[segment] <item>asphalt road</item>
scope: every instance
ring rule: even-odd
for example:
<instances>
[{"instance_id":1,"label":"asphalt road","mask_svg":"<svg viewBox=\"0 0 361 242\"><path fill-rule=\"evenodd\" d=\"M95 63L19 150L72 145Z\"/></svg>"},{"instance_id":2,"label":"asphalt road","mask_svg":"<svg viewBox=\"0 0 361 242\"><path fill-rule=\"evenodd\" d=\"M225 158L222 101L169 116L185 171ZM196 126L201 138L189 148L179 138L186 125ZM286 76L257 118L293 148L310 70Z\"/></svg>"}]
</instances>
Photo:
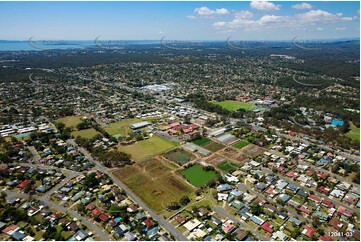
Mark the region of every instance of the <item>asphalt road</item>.
<instances>
[{"instance_id":1,"label":"asphalt road","mask_svg":"<svg viewBox=\"0 0 361 242\"><path fill-rule=\"evenodd\" d=\"M102 165L99 161L95 160L88 151L81 147L77 145L73 139L69 139L68 142L79 150L89 161L94 163L96 168L101 171L109 175L115 184L121 188L138 204L151 215L154 219L158 221L159 224L171 234L173 235L176 240L181 241L187 241L188 239L179 231L165 219L161 216L158 215L145 204L137 195L124 184L117 178L108 172L108 169Z\"/></svg>"},{"instance_id":2,"label":"asphalt road","mask_svg":"<svg viewBox=\"0 0 361 242\"><path fill-rule=\"evenodd\" d=\"M33 161L36 162L40 160L41 158L37 151L36 150L34 146L29 146L29 149L31 153L33 156Z\"/></svg>"}]
</instances>

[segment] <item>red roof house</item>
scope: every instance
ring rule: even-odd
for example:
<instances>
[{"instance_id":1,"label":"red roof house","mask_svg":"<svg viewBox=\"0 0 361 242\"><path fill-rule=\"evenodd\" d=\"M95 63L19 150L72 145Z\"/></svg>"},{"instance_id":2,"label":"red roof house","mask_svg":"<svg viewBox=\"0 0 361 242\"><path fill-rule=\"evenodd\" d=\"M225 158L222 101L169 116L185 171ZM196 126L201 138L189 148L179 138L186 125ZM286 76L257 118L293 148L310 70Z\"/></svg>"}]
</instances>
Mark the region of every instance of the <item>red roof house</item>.
<instances>
[{"instance_id":1,"label":"red roof house","mask_svg":"<svg viewBox=\"0 0 361 242\"><path fill-rule=\"evenodd\" d=\"M273 233L273 229L271 227L272 225L268 222L266 222L262 224L261 228L267 232L269 233Z\"/></svg>"}]
</instances>

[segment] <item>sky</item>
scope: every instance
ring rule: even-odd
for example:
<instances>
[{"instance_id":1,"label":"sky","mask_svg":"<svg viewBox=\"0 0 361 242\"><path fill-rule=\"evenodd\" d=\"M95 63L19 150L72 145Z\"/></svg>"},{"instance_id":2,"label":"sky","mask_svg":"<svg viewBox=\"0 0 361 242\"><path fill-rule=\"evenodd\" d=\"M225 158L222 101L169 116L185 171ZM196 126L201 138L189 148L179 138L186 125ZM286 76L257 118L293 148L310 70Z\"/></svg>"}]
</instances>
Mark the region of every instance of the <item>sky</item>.
<instances>
[{"instance_id":1,"label":"sky","mask_svg":"<svg viewBox=\"0 0 361 242\"><path fill-rule=\"evenodd\" d=\"M232 2L211 2L204 1L200 2L0 2L0 40L28 40L31 36L35 40L93 40L97 38L111 40L158 40L164 37L170 40L223 40L230 38L237 40L292 40L296 35L298 39L326 39L359 38L360 32L360 3L356 1L350 2L332 2L256 1Z\"/></svg>"}]
</instances>

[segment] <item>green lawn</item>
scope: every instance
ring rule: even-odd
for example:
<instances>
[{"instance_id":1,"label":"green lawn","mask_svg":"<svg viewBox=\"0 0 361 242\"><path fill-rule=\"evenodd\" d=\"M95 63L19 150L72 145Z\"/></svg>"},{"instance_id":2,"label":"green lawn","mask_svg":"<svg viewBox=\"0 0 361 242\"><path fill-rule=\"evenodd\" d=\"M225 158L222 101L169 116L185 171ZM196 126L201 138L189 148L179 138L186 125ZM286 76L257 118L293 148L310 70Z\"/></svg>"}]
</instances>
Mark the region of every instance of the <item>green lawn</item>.
<instances>
[{"instance_id":1,"label":"green lawn","mask_svg":"<svg viewBox=\"0 0 361 242\"><path fill-rule=\"evenodd\" d=\"M215 171L205 171L201 165L200 164L196 164L182 171L181 174L193 185L199 187L206 184L211 180L217 178L217 175Z\"/></svg>"},{"instance_id":2,"label":"green lawn","mask_svg":"<svg viewBox=\"0 0 361 242\"><path fill-rule=\"evenodd\" d=\"M221 163L218 165L218 169L219 168L224 171L226 172L230 172L235 170L238 166L239 168L239 166L233 163L228 161L225 161Z\"/></svg>"},{"instance_id":3,"label":"green lawn","mask_svg":"<svg viewBox=\"0 0 361 242\"><path fill-rule=\"evenodd\" d=\"M217 102L213 102L216 104L230 111L236 111L242 108L248 111L249 110L257 109L257 106L251 103L239 102L241 101L225 100L227 101Z\"/></svg>"},{"instance_id":4,"label":"green lawn","mask_svg":"<svg viewBox=\"0 0 361 242\"><path fill-rule=\"evenodd\" d=\"M241 140L233 144L233 147L240 149L248 145L249 143L249 142L245 140Z\"/></svg>"},{"instance_id":5,"label":"green lawn","mask_svg":"<svg viewBox=\"0 0 361 242\"><path fill-rule=\"evenodd\" d=\"M118 147L119 150L123 152L127 153L131 155L133 160L139 160L149 156L158 154L164 151L177 146L179 144L175 142L171 142L154 135L152 137L146 140L139 141L133 144L124 146L120 145Z\"/></svg>"},{"instance_id":6,"label":"green lawn","mask_svg":"<svg viewBox=\"0 0 361 242\"><path fill-rule=\"evenodd\" d=\"M345 135L355 141L359 142L360 140L360 128L357 128L351 121L350 123L350 131L347 133Z\"/></svg>"},{"instance_id":7,"label":"green lawn","mask_svg":"<svg viewBox=\"0 0 361 242\"><path fill-rule=\"evenodd\" d=\"M64 123L66 127L72 127L70 126L76 127L79 123L83 122L82 121L80 116L68 116L66 117L60 118L56 121L59 122Z\"/></svg>"},{"instance_id":8,"label":"green lawn","mask_svg":"<svg viewBox=\"0 0 361 242\"><path fill-rule=\"evenodd\" d=\"M74 137L81 136L81 137L90 139L97 135L97 134L101 134L93 128L89 128L91 129L86 129L78 131L75 131L71 133Z\"/></svg>"},{"instance_id":9,"label":"green lawn","mask_svg":"<svg viewBox=\"0 0 361 242\"><path fill-rule=\"evenodd\" d=\"M130 125L135 123L143 121L143 120L137 118L133 118L131 119L126 119L116 122L108 124L107 127L104 127L105 131L110 135L116 135L127 136L129 132L132 132L132 130L130 127Z\"/></svg>"},{"instance_id":10,"label":"green lawn","mask_svg":"<svg viewBox=\"0 0 361 242\"><path fill-rule=\"evenodd\" d=\"M207 138L200 138L202 139L198 139L192 142L195 144L201 146L203 146L211 142L211 140Z\"/></svg>"}]
</instances>

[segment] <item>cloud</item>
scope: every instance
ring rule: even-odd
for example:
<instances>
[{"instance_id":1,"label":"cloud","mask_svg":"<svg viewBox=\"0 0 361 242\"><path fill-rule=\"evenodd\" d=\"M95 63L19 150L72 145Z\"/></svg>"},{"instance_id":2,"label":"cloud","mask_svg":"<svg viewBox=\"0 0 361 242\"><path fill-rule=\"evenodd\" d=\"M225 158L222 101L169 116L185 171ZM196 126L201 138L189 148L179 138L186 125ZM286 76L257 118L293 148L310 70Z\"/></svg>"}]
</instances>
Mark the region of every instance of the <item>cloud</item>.
<instances>
[{"instance_id":1,"label":"cloud","mask_svg":"<svg viewBox=\"0 0 361 242\"><path fill-rule=\"evenodd\" d=\"M335 30L338 31L343 31L347 29L346 27L336 27Z\"/></svg>"},{"instance_id":2,"label":"cloud","mask_svg":"<svg viewBox=\"0 0 361 242\"><path fill-rule=\"evenodd\" d=\"M242 28L249 31L252 30L260 30L266 28L293 28L304 27L308 25L325 24L337 23L351 21L355 19L351 17L346 17L341 13L332 14L326 11L320 10L311 10L307 12L294 15L283 16L279 15L265 15L260 18L256 20L238 18L234 18L232 21L224 22L216 22L212 25L217 28L224 28L229 29L238 28Z\"/></svg>"},{"instance_id":3,"label":"cloud","mask_svg":"<svg viewBox=\"0 0 361 242\"><path fill-rule=\"evenodd\" d=\"M229 11L227 9L223 8L212 10L204 6L203 7L197 8L193 12L201 16L205 16L218 15L224 15L229 14Z\"/></svg>"},{"instance_id":4,"label":"cloud","mask_svg":"<svg viewBox=\"0 0 361 242\"><path fill-rule=\"evenodd\" d=\"M188 15L187 18L190 19L196 19L196 17L192 15Z\"/></svg>"},{"instance_id":5,"label":"cloud","mask_svg":"<svg viewBox=\"0 0 361 242\"><path fill-rule=\"evenodd\" d=\"M297 9L311 9L313 6L311 4L307 3L302 3L300 4L296 4L292 6L292 8Z\"/></svg>"},{"instance_id":6,"label":"cloud","mask_svg":"<svg viewBox=\"0 0 361 242\"><path fill-rule=\"evenodd\" d=\"M234 17L237 19L248 19L253 17L253 13L249 11L246 11L243 10L239 11L235 11L234 13Z\"/></svg>"},{"instance_id":7,"label":"cloud","mask_svg":"<svg viewBox=\"0 0 361 242\"><path fill-rule=\"evenodd\" d=\"M251 1L250 6L251 8L259 10L268 11L280 10L280 7L282 6L266 1Z\"/></svg>"},{"instance_id":8,"label":"cloud","mask_svg":"<svg viewBox=\"0 0 361 242\"><path fill-rule=\"evenodd\" d=\"M315 30L319 31L323 31L325 29L320 27Z\"/></svg>"}]
</instances>

